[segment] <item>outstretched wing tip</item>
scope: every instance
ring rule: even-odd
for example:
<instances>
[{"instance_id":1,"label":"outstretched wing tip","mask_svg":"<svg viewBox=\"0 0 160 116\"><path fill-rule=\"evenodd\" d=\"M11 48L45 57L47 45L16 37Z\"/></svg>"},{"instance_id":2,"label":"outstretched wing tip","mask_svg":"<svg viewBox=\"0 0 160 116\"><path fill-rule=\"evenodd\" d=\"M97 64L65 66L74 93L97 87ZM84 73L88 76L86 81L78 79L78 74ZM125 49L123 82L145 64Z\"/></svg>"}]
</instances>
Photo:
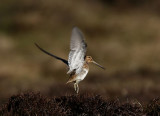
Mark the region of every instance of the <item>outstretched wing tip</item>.
<instances>
[{"instance_id":1,"label":"outstretched wing tip","mask_svg":"<svg viewBox=\"0 0 160 116\"><path fill-rule=\"evenodd\" d=\"M75 29L80 29L78 27L74 25L72 29L74 30Z\"/></svg>"},{"instance_id":2,"label":"outstretched wing tip","mask_svg":"<svg viewBox=\"0 0 160 116\"><path fill-rule=\"evenodd\" d=\"M43 48L39 48L41 47L35 42L34 41L34 45L40 49L41 49Z\"/></svg>"},{"instance_id":3,"label":"outstretched wing tip","mask_svg":"<svg viewBox=\"0 0 160 116\"><path fill-rule=\"evenodd\" d=\"M34 43L37 47L37 43L35 42Z\"/></svg>"},{"instance_id":4,"label":"outstretched wing tip","mask_svg":"<svg viewBox=\"0 0 160 116\"><path fill-rule=\"evenodd\" d=\"M73 28L74 29L78 28L78 27L74 25Z\"/></svg>"},{"instance_id":5,"label":"outstretched wing tip","mask_svg":"<svg viewBox=\"0 0 160 116\"><path fill-rule=\"evenodd\" d=\"M41 48L37 43L34 43L38 49L39 49L46 54L55 58L62 61L63 62L68 65L68 61L64 59L54 55Z\"/></svg>"}]
</instances>

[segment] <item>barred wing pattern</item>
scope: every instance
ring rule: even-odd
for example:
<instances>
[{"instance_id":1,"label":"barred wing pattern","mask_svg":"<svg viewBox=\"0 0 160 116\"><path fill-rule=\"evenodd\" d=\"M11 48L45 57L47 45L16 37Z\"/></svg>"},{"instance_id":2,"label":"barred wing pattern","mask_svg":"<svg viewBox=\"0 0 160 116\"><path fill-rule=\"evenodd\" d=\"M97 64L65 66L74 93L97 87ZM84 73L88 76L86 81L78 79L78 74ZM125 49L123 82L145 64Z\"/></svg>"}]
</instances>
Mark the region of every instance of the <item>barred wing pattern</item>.
<instances>
[{"instance_id":1,"label":"barred wing pattern","mask_svg":"<svg viewBox=\"0 0 160 116\"><path fill-rule=\"evenodd\" d=\"M75 70L76 71L75 73L77 74L81 72L84 62L84 58L86 53L86 48L87 46L84 40L84 37L82 32L76 27L74 27L72 31L71 39L70 44L70 51L68 59L69 69L70 70L66 73L70 73Z\"/></svg>"}]
</instances>

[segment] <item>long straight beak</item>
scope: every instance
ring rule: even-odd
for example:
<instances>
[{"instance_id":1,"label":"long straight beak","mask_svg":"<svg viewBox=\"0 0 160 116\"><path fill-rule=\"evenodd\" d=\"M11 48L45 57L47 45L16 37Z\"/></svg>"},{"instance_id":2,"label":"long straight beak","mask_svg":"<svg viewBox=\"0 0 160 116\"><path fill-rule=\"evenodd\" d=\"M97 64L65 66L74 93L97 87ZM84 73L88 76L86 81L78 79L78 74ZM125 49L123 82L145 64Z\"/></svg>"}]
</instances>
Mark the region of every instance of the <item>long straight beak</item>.
<instances>
[{"instance_id":1,"label":"long straight beak","mask_svg":"<svg viewBox=\"0 0 160 116\"><path fill-rule=\"evenodd\" d=\"M96 62L94 61L92 62L101 68L105 70L105 68Z\"/></svg>"}]
</instances>

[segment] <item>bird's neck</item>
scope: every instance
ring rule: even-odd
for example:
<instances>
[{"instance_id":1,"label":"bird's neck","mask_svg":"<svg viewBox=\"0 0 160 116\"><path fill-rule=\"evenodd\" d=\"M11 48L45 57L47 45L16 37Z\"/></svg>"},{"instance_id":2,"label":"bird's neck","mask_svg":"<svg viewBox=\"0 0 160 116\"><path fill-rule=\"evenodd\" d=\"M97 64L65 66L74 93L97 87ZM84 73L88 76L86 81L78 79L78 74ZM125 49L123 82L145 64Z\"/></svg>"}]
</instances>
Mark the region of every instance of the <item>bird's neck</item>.
<instances>
[{"instance_id":1,"label":"bird's neck","mask_svg":"<svg viewBox=\"0 0 160 116\"><path fill-rule=\"evenodd\" d=\"M83 66L83 68L89 69L88 61L87 63L86 60Z\"/></svg>"},{"instance_id":2,"label":"bird's neck","mask_svg":"<svg viewBox=\"0 0 160 116\"><path fill-rule=\"evenodd\" d=\"M90 63L85 60L86 61L83 63L88 64Z\"/></svg>"},{"instance_id":3,"label":"bird's neck","mask_svg":"<svg viewBox=\"0 0 160 116\"><path fill-rule=\"evenodd\" d=\"M88 64L89 64L88 60L86 59L85 58L85 63Z\"/></svg>"}]
</instances>

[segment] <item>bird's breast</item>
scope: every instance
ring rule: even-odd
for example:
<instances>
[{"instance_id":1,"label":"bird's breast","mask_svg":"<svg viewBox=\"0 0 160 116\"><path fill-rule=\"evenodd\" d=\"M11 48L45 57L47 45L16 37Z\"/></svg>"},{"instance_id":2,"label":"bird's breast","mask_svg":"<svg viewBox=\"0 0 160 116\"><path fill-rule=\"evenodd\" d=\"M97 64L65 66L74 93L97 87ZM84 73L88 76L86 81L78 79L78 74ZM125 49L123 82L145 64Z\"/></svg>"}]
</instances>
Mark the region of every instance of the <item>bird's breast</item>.
<instances>
[{"instance_id":1,"label":"bird's breast","mask_svg":"<svg viewBox=\"0 0 160 116\"><path fill-rule=\"evenodd\" d=\"M78 80L82 81L86 76L89 70L88 68L83 68L81 72L78 74L77 75L76 80Z\"/></svg>"}]
</instances>

